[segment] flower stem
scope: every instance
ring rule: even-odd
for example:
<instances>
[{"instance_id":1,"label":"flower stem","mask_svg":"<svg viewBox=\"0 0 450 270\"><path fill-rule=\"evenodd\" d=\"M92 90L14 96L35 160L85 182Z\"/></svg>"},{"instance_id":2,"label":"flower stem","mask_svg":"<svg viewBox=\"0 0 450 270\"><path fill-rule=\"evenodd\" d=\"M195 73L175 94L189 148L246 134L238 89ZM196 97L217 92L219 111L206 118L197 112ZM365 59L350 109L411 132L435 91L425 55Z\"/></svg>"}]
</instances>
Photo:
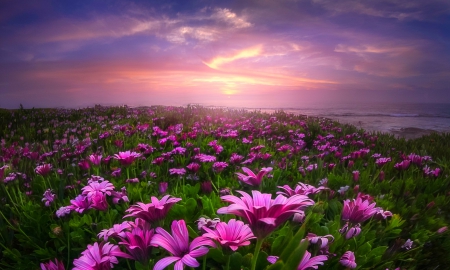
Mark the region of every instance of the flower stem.
<instances>
[{"instance_id":1,"label":"flower stem","mask_svg":"<svg viewBox=\"0 0 450 270\"><path fill-rule=\"evenodd\" d=\"M229 270L231 258L231 255L226 256L228 257L227 260L226 268L224 269Z\"/></svg>"},{"instance_id":2,"label":"flower stem","mask_svg":"<svg viewBox=\"0 0 450 270\"><path fill-rule=\"evenodd\" d=\"M255 270L256 269L256 265L258 258L259 253L264 239L257 239L257 240L254 253L253 256L252 264L251 266L251 270Z\"/></svg>"}]
</instances>

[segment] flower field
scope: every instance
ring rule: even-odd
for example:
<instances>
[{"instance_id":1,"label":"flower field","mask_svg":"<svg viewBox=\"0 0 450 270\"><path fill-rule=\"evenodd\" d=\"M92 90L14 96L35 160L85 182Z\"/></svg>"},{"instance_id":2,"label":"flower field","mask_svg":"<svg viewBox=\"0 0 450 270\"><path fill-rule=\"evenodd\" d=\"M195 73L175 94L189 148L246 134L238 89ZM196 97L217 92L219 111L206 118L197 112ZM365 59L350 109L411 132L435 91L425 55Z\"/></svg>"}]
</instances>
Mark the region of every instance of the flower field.
<instances>
[{"instance_id":1,"label":"flower field","mask_svg":"<svg viewBox=\"0 0 450 270\"><path fill-rule=\"evenodd\" d=\"M386 134L370 134L349 125L343 125L329 120L289 114L280 111L270 114L261 112L196 106L178 107L153 106L140 108L97 106L78 110L58 109L0 110L0 269L181 269L186 268L217 269L445 269L449 265L450 237L447 227L450 221L450 134L434 134L413 140L398 139Z\"/></svg>"}]
</instances>

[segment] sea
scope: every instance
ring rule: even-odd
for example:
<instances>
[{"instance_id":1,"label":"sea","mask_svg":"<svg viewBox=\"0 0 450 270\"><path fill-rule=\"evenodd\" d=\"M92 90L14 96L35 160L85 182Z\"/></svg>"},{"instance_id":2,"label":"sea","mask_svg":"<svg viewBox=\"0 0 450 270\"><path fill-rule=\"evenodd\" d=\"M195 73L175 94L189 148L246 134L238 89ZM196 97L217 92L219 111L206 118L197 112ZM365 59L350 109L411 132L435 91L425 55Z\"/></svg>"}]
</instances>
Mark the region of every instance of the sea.
<instances>
[{"instance_id":1,"label":"sea","mask_svg":"<svg viewBox=\"0 0 450 270\"><path fill-rule=\"evenodd\" d=\"M286 112L310 116L328 118L346 124L350 124L370 132L378 132L389 133L399 137L410 139L416 138L433 132L444 133L450 133L450 104L410 103L340 103L332 104L319 103L315 104L304 104L298 107L260 108L244 108L250 110L259 110L263 112L272 112L282 110Z\"/></svg>"}]
</instances>

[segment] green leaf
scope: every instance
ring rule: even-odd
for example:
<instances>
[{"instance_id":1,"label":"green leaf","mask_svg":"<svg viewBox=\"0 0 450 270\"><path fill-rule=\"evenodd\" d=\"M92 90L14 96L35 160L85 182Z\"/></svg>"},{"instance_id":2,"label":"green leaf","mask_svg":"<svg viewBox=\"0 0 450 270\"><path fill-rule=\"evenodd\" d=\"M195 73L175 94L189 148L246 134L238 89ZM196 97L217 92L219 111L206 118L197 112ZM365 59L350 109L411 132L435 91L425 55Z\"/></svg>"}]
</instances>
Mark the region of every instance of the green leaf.
<instances>
[{"instance_id":1,"label":"green leaf","mask_svg":"<svg viewBox=\"0 0 450 270\"><path fill-rule=\"evenodd\" d=\"M242 265L243 256L238 252L234 252L230 257L230 269L235 269L240 270Z\"/></svg>"},{"instance_id":2,"label":"green leaf","mask_svg":"<svg viewBox=\"0 0 450 270\"><path fill-rule=\"evenodd\" d=\"M371 250L372 247L371 246L369 242L364 243L363 245L358 248L357 253L357 254L364 255L368 254Z\"/></svg>"},{"instance_id":3,"label":"green leaf","mask_svg":"<svg viewBox=\"0 0 450 270\"><path fill-rule=\"evenodd\" d=\"M300 263L300 262L302 259L309 244L309 241L305 239L305 240L301 242L299 246L290 254L288 259L286 262L286 269L296 269Z\"/></svg>"},{"instance_id":4,"label":"green leaf","mask_svg":"<svg viewBox=\"0 0 450 270\"><path fill-rule=\"evenodd\" d=\"M226 263L226 259L221 250L217 249L211 249L208 253L208 258L212 258L215 261L219 263L224 264Z\"/></svg>"},{"instance_id":5,"label":"green leaf","mask_svg":"<svg viewBox=\"0 0 450 270\"><path fill-rule=\"evenodd\" d=\"M370 257L380 256L384 254L388 247L386 246L380 246L375 248L370 252L369 258Z\"/></svg>"},{"instance_id":6,"label":"green leaf","mask_svg":"<svg viewBox=\"0 0 450 270\"><path fill-rule=\"evenodd\" d=\"M283 235L279 235L273 242L271 248L271 254L277 255L278 254L279 254L282 249L283 246L284 248L283 242L284 244L285 236Z\"/></svg>"},{"instance_id":7,"label":"green leaf","mask_svg":"<svg viewBox=\"0 0 450 270\"><path fill-rule=\"evenodd\" d=\"M274 264L273 264L266 269L268 270L279 270L286 269L285 264L280 260L279 260Z\"/></svg>"},{"instance_id":8,"label":"green leaf","mask_svg":"<svg viewBox=\"0 0 450 270\"><path fill-rule=\"evenodd\" d=\"M187 227L188 229L189 237L194 238L198 237L199 236L197 232L193 229L192 228L189 224Z\"/></svg>"}]
</instances>

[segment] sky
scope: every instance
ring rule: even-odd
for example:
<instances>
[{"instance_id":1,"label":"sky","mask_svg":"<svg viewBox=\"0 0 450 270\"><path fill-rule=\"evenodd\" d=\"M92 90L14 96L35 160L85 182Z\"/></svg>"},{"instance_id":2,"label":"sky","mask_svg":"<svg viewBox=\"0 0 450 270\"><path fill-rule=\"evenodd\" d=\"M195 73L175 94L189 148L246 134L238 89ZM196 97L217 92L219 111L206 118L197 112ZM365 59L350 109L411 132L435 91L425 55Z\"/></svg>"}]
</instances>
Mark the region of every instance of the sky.
<instances>
[{"instance_id":1,"label":"sky","mask_svg":"<svg viewBox=\"0 0 450 270\"><path fill-rule=\"evenodd\" d=\"M59 107L72 108L90 106L95 104L140 106L161 105L183 106L189 104L257 108L295 107L310 103L416 102L437 103L450 103L450 0L338 0L264 0L208 1L202 0L132 1L126 0L48 1L1 0L0 5L0 107L4 108Z\"/></svg>"}]
</instances>

